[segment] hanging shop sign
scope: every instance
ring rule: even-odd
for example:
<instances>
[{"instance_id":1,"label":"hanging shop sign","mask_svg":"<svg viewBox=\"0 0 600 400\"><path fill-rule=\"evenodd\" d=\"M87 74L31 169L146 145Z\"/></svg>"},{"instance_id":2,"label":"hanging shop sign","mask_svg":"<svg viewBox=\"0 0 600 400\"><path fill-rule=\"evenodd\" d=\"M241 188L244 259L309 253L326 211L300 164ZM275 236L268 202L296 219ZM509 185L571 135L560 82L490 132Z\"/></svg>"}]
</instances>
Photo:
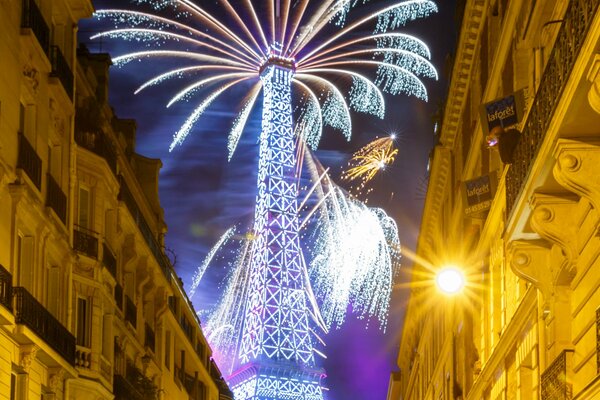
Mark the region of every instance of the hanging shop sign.
<instances>
[{"instance_id":1,"label":"hanging shop sign","mask_svg":"<svg viewBox=\"0 0 600 400\"><path fill-rule=\"evenodd\" d=\"M463 183L463 203L465 206L465 215L470 216L482 213L490 209L493 200L496 192L497 180L496 170L489 173L489 174L481 176Z\"/></svg>"},{"instance_id":2,"label":"hanging shop sign","mask_svg":"<svg viewBox=\"0 0 600 400\"><path fill-rule=\"evenodd\" d=\"M483 104L480 110L481 123L483 132L485 138L493 128L498 127L506 128L519 123L522 119L524 111L524 89L522 89L505 97Z\"/></svg>"}]
</instances>

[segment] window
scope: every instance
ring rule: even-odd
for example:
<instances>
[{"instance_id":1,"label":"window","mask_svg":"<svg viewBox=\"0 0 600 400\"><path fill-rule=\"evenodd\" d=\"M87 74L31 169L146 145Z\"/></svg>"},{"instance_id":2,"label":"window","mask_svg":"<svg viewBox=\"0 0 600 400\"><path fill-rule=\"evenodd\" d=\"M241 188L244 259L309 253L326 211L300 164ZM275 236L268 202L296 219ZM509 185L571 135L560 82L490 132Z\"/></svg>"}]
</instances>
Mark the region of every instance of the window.
<instances>
[{"instance_id":1,"label":"window","mask_svg":"<svg viewBox=\"0 0 600 400\"><path fill-rule=\"evenodd\" d=\"M77 299L77 335L76 339L77 341L77 345L85 347L89 347L89 313L88 300L79 296Z\"/></svg>"},{"instance_id":2,"label":"window","mask_svg":"<svg viewBox=\"0 0 600 400\"><path fill-rule=\"evenodd\" d=\"M16 400L16 390L17 378L15 374L13 373L11 373L10 388L10 395L9 399L12 400Z\"/></svg>"},{"instance_id":3,"label":"window","mask_svg":"<svg viewBox=\"0 0 600 400\"><path fill-rule=\"evenodd\" d=\"M62 147L59 145L51 144L48 149L49 161L49 174L53 177L60 187L62 187Z\"/></svg>"},{"instance_id":4,"label":"window","mask_svg":"<svg viewBox=\"0 0 600 400\"><path fill-rule=\"evenodd\" d=\"M49 266L47 269L47 275L46 306L53 316L60 320L60 298L61 300L60 291L60 271L59 267L55 266Z\"/></svg>"},{"instance_id":5,"label":"window","mask_svg":"<svg viewBox=\"0 0 600 400\"><path fill-rule=\"evenodd\" d=\"M33 264L34 260L33 256L34 254L34 238L30 236L19 235L17 241L18 273L18 285L25 288L32 294L34 294L34 268Z\"/></svg>"},{"instance_id":6,"label":"window","mask_svg":"<svg viewBox=\"0 0 600 400\"><path fill-rule=\"evenodd\" d=\"M91 229L92 224L91 217L91 199L90 190L82 186L79 187L78 212L78 218L77 222L80 227L88 229Z\"/></svg>"},{"instance_id":7,"label":"window","mask_svg":"<svg viewBox=\"0 0 600 400\"><path fill-rule=\"evenodd\" d=\"M170 365L171 343L171 335L170 331L166 330L165 341L165 365L167 369L170 369Z\"/></svg>"},{"instance_id":8,"label":"window","mask_svg":"<svg viewBox=\"0 0 600 400\"><path fill-rule=\"evenodd\" d=\"M13 364L13 368L11 372L10 379L9 400L21 400L26 398L26 386L27 374L25 374L23 370Z\"/></svg>"},{"instance_id":9,"label":"window","mask_svg":"<svg viewBox=\"0 0 600 400\"><path fill-rule=\"evenodd\" d=\"M20 103L19 127L19 131L25 136L34 149L36 148L36 132L35 128L36 118L36 109L35 105L31 104L26 104Z\"/></svg>"}]
</instances>

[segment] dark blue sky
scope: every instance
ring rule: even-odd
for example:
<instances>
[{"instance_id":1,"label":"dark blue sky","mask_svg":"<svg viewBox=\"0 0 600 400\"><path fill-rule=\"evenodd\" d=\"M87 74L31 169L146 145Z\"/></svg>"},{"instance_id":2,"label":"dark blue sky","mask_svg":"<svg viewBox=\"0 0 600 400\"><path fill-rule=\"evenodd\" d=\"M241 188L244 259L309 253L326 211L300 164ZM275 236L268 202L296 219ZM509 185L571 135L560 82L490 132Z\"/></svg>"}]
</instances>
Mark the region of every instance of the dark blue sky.
<instances>
[{"instance_id":1,"label":"dark blue sky","mask_svg":"<svg viewBox=\"0 0 600 400\"><path fill-rule=\"evenodd\" d=\"M136 97L132 92L149 77L165 71L164 65L144 62L111 69L110 101L119 117L136 119L138 124L137 152L146 156L160 158L163 163L160 179L160 196L169 230L166 243L177 255L176 269L188 289L193 274L212 246L229 227L236 224L243 228L250 226L253 217L258 153L257 138L260 132L260 104L255 107L232 162L227 162L227 135L239 108L238 101L245 95L243 87L216 101L199 120L193 132L182 146L169 153L168 148L173 134L182 125L190 111L189 106L176 106L166 109L164 105L177 86L164 85ZM414 250L420 222L424 188L420 185L425 176L428 155L433 145L433 117L446 92L446 75L448 54L452 52L456 35L454 29L454 1L439 0L440 12L426 19L409 23L402 32L415 34L430 45L433 63L440 73L440 81L424 80L431 98L428 103L406 96L386 96L386 118L381 120L353 112L353 140L348 144L338 131L325 130L321 148L316 154L323 165L331 167L332 178L340 183L339 176L351 153L376 137L394 131L399 134L399 153L393 166L373 181L374 190L368 204L382 207L396 220L402 246ZM375 324L367 329L364 322L351 317L341 329L331 332L326 338L328 359L324 365L329 376L330 400L383 400L386 396L389 373L394 370L403 316L405 292L394 290L387 333L381 332ZM220 278L225 275L229 252L223 251L193 298L197 310L206 309L217 300ZM128 49L118 42L88 43L89 32L102 26L96 22L84 22L80 41L87 43L91 51L105 51L116 57ZM95 0L96 8L120 6L128 2L112 0ZM369 7L378 9L393 2L370 0ZM407 273L400 273L397 284L408 281ZM403 269L410 265L410 261L403 258ZM215 2L198 2L210 8Z\"/></svg>"}]
</instances>

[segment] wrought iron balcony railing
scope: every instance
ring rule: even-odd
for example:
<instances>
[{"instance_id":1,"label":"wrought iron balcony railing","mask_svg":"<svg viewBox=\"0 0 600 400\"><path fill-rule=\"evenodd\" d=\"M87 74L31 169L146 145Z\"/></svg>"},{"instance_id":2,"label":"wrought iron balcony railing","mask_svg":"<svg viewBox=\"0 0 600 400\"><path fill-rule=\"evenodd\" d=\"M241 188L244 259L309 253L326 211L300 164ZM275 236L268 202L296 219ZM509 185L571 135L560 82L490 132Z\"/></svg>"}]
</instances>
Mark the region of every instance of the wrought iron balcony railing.
<instances>
[{"instance_id":1,"label":"wrought iron balcony railing","mask_svg":"<svg viewBox=\"0 0 600 400\"><path fill-rule=\"evenodd\" d=\"M114 292L114 296L117 307L122 311L123 311L123 290L122 286L118 283L115 285Z\"/></svg>"},{"instance_id":2,"label":"wrought iron balcony railing","mask_svg":"<svg viewBox=\"0 0 600 400\"><path fill-rule=\"evenodd\" d=\"M149 348L153 352L155 352L155 334L153 329L146 323L145 326L145 347Z\"/></svg>"},{"instance_id":3,"label":"wrought iron balcony railing","mask_svg":"<svg viewBox=\"0 0 600 400\"><path fill-rule=\"evenodd\" d=\"M548 367L543 373L541 377L541 399L548 400L571 400L573 396L572 387L572 383L570 379L570 367L573 350L565 350L558 355L558 356Z\"/></svg>"},{"instance_id":4,"label":"wrought iron balcony railing","mask_svg":"<svg viewBox=\"0 0 600 400\"><path fill-rule=\"evenodd\" d=\"M52 208L61 221L66 225L67 209L67 197L51 174L47 174L47 196L46 203L48 207Z\"/></svg>"},{"instance_id":5,"label":"wrought iron balcony railing","mask_svg":"<svg viewBox=\"0 0 600 400\"><path fill-rule=\"evenodd\" d=\"M58 46L54 45L50 47L50 59L52 67L50 76L57 77L60 81L62 85L70 99L74 98L73 97L73 83L74 79L72 71L63 54Z\"/></svg>"},{"instance_id":6,"label":"wrought iron balcony railing","mask_svg":"<svg viewBox=\"0 0 600 400\"><path fill-rule=\"evenodd\" d=\"M23 287L13 287L13 294L15 301L14 307L15 311L15 318L17 323L26 325L68 362L73 365L75 364L75 359L76 341L74 336L40 303Z\"/></svg>"},{"instance_id":7,"label":"wrought iron balcony railing","mask_svg":"<svg viewBox=\"0 0 600 400\"><path fill-rule=\"evenodd\" d=\"M105 242L103 242L103 255L102 260L103 264L114 278L116 279L117 271L117 261L115 256Z\"/></svg>"},{"instance_id":8,"label":"wrought iron balcony railing","mask_svg":"<svg viewBox=\"0 0 600 400\"><path fill-rule=\"evenodd\" d=\"M105 133L100 130L100 127L95 127L96 131L92 132L84 129L76 124L75 131L75 140L78 146L80 146L90 151L103 158L107 163L112 172L116 175L117 167L117 157L114 148ZM79 120L86 117L84 116L79 118ZM78 109L78 113L83 111Z\"/></svg>"},{"instance_id":9,"label":"wrought iron balcony railing","mask_svg":"<svg viewBox=\"0 0 600 400\"><path fill-rule=\"evenodd\" d=\"M49 56L50 42L50 30L39 8L34 0L22 0L21 28L27 28L32 30L40 45L44 52Z\"/></svg>"},{"instance_id":10,"label":"wrought iron balcony railing","mask_svg":"<svg viewBox=\"0 0 600 400\"><path fill-rule=\"evenodd\" d=\"M115 400L146 400L142 394L138 391L134 385L129 382L126 378L120 375L114 374L113 387L115 398Z\"/></svg>"},{"instance_id":11,"label":"wrought iron balcony railing","mask_svg":"<svg viewBox=\"0 0 600 400\"><path fill-rule=\"evenodd\" d=\"M12 312L12 275L0 264L0 305L4 306L7 309Z\"/></svg>"},{"instance_id":12,"label":"wrought iron balcony railing","mask_svg":"<svg viewBox=\"0 0 600 400\"><path fill-rule=\"evenodd\" d=\"M17 167L23 170L29 177L38 190L41 190L42 161L31 144L30 144L25 135L19 132L19 149Z\"/></svg>"},{"instance_id":13,"label":"wrought iron balcony railing","mask_svg":"<svg viewBox=\"0 0 600 400\"><path fill-rule=\"evenodd\" d=\"M137 322L137 309L133 301L126 295L125 296L125 320L131 324L134 328L136 328Z\"/></svg>"},{"instance_id":14,"label":"wrought iron balcony railing","mask_svg":"<svg viewBox=\"0 0 600 400\"><path fill-rule=\"evenodd\" d=\"M507 173L506 180L506 201L507 215L511 215L512 210L520 195L552 119L556 108L584 42L590 26L597 11L600 0L571 0L566 11L556 42L541 80L539 88L526 121L524 125L520 140L514 152L514 160Z\"/></svg>"},{"instance_id":15,"label":"wrought iron balcony railing","mask_svg":"<svg viewBox=\"0 0 600 400\"><path fill-rule=\"evenodd\" d=\"M73 246L74 250L93 258L98 258L98 239L95 232L86 229L81 227L76 226L74 230Z\"/></svg>"},{"instance_id":16,"label":"wrought iron balcony railing","mask_svg":"<svg viewBox=\"0 0 600 400\"><path fill-rule=\"evenodd\" d=\"M119 200L124 202L131 214L142 235L159 265L166 279L170 282L170 279L172 267L168 259L151 230L140 210L131 192L122 176L120 178L120 191L118 196Z\"/></svg>"}]
</instances>

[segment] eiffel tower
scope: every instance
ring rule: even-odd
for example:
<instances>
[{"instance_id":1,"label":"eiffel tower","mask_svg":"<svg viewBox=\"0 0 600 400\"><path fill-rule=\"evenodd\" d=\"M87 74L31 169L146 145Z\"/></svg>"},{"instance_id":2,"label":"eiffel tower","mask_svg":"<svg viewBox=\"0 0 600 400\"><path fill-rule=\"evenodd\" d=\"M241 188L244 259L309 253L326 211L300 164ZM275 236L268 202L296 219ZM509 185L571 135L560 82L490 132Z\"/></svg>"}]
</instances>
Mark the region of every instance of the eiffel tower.
<instances>
[{"instance_id":1,"label":"eiffel tower","mask_svg":"<svg viewBox=\"0 0 600 400\"><path fill-rule=\"evenodd\" d=\"M298 190L296 148L296 142L292 128L291 83L294 73L294 60L283 58L277 45L273 45L268 59L262 67L263 97L262 129L260 139L260 151L254 229L255 236L250 268L248 294L245 305L245 319L238 351L237 366L228 379L236 400L323 400L321 382L325 371L316 367L309 325L309 314L302 252L299 242L299 230L297 196Z\"/></svg>"}]
</instances>

